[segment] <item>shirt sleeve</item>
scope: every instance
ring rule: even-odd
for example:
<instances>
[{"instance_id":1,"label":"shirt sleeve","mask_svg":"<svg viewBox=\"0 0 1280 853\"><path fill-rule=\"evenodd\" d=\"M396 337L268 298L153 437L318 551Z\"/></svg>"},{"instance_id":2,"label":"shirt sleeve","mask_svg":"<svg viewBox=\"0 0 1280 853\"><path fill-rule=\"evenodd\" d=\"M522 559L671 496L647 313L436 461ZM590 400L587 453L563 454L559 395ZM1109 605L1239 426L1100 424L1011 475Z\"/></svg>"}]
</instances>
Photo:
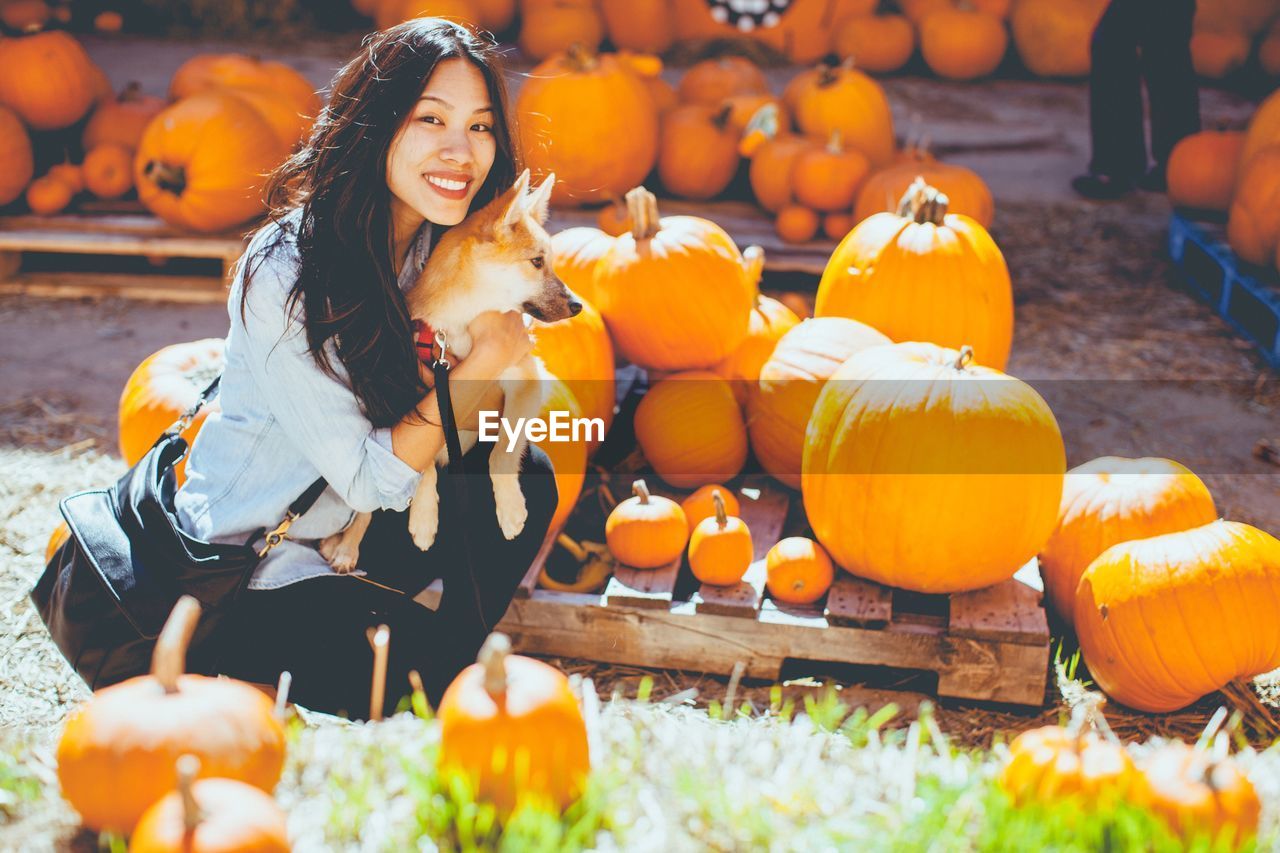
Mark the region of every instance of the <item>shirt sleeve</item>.
<instances>
[{"instance_id":1,"label":"shirt sleeve","mask_svg":"<svg viewBox=\"0 0 1280 853\"><path fill-rule=\"evenodd\" d=\"M381 509L402 511L407 507L422 475L392 452L391 428L374 428L360 408L335 354L333 364L339 376L323 371L309 351L299 305L286 307L288 293L297 277L297 261L278 249L251 264L252 280L242 319L238 291L232 294L233 324L242 324L247 362L272 414L297 447L348 505L361 513Z\"/></svg>"}]
</instances>

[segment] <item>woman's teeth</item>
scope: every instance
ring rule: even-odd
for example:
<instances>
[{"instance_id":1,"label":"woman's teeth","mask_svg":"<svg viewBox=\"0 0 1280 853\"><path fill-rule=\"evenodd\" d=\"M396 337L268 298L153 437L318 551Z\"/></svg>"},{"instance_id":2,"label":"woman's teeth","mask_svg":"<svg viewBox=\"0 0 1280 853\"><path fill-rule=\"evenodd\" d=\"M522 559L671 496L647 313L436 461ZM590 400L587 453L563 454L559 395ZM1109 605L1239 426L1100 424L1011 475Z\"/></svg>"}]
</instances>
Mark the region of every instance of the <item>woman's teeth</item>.
<instances>
[{"instance_id":1,"label":"woman's teeth","mask_svg":"<svg viewBox=\"0 0 1280 853\"><path fill-rule=\"evenodd\" d=\"M460 191L466 189L467 183L463 181L457 181L445 179L433 176L428 176L426 180L433 185L449 191Z\"/></svg>"}]
</instances>

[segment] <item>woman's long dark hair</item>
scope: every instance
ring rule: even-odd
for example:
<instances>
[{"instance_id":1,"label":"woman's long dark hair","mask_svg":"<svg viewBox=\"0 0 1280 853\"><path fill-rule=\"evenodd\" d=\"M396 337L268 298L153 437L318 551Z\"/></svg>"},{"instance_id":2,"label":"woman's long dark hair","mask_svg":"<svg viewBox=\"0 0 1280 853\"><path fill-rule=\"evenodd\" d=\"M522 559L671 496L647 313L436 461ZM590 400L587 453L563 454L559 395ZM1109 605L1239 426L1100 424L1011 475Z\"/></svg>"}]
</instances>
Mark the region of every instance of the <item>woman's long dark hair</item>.
<instances>
[{"instance_id":1,"label":"woman's long dark hair","mask_svg":"<svg viewBox=\"0 0 1280 853\"><path fill-rule=\"evenodd\" d=\"M390 426L413 410L427 390L420 378L410 318L398 281L386 171L390 143L413 111L427 81L440 62L457 57L470 62L483 74L494 111L495 161L471 208L478 209L514 183L518 161L507 113L507 96L495 45L482 40L463 27L441 19L419 18L368 36L361 51L335 75L328 103L303 147L271 175L265 192L272 219L280 226L280 237L294 224L285 217L300 207L296 236L301 268L286 305L291 312L301 300L309 349L321 368L335 375L326 346L331 339L363 412L375 426ZM253 259L246 259L245 294L249 285ZM276 246L268 244L257 257L268 255Z\"/></svg>"}]
</instances>

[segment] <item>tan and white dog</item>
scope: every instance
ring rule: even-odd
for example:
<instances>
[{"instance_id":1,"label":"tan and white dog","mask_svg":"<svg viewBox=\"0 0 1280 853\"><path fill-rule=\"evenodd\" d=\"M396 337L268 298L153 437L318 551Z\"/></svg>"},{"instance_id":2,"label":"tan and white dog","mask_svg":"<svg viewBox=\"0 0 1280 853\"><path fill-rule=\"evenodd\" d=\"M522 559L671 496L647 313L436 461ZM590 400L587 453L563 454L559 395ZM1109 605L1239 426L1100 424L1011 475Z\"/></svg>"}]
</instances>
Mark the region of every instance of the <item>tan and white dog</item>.
<instances>
[{"instance_id":1,"label":"tan and white dog","mask_svg":"<svg viewBox=\"0 0 1280 853\"><path fill-rule=\"evenodd\" d=\"M483 311L521 311L544 323L570 318L581 311L582 305L553 271L551 238L542 224L546 221L554 174L529 193L529 170L525 170L511 189L443 234L416 282L406 296L411 317L443 335L451 360L465 359L473 346L467 325ZM512 446L495 446L490 456L489 466L499 525L507 540L522 532L528 513L518 473L528 439L521 433ZM511 422L539 416L549 375L540 361L531 354L499 375L502 418ZM448 464L448 448L442 448L434 464L424 471L409 510L409 529L416 546L426 551L435 541L439 522L438 465ZM371 515L360 512L346 529L321 541L320 551L338 573L354 570ZM478 431L458 427L463 454L478 442Z\"/></svg>"}]
</instances>

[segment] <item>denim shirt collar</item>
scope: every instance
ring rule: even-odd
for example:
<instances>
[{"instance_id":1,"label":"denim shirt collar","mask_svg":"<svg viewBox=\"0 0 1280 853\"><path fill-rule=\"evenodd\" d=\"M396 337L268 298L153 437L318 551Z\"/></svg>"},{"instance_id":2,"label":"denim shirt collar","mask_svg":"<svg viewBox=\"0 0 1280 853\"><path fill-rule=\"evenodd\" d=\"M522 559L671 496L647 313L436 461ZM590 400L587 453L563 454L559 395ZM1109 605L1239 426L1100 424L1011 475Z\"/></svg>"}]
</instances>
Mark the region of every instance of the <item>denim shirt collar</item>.
<instances>
[{"instance_id":1,"label":"denim shirt collar","mask_svg":"<svg viewBox=\"0 0 1280 853\"><path fill-rule=\"evenodd\" d=\"M429 254L432 229L430 221L424 220L418 231L412 246L398 275L398 285L402 292L407 292L415 283L425 264Z\"/></svg>"}]
</instances>

